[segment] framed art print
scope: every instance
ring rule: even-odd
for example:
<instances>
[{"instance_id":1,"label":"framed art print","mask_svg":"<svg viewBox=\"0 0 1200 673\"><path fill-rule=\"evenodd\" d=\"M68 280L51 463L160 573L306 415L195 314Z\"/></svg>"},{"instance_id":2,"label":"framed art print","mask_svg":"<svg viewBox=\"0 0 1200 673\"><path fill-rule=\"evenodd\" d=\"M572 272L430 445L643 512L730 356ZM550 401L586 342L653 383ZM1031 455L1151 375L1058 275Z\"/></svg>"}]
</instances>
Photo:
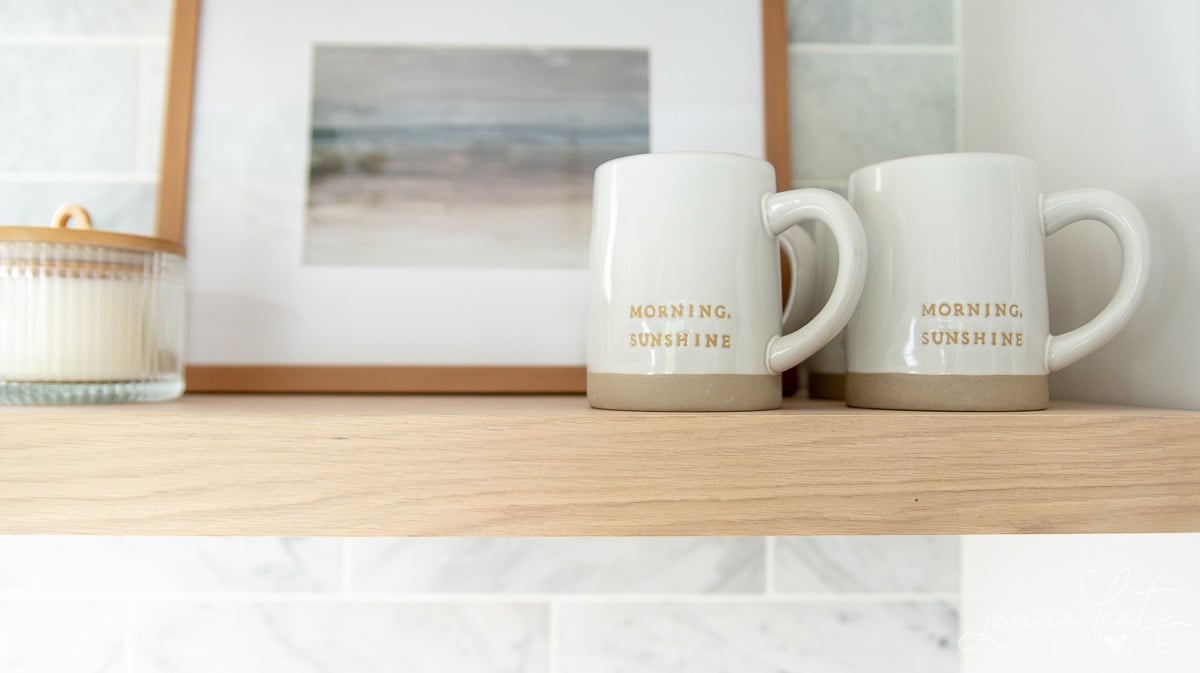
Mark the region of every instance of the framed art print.
<instances>
[{"instance_id":1,"label":"framed art print","mask_svg":"<svg viewBox=\"0 0 1200 673\"><path fill-rule=\"evenodd\" d=\"M587 263L593 171L610 158L653 151L714 150L764 156L764 14L754 2L693 3L680 0L563 3L552 0L400 2L309 0L284 6L260 0L178 1L167 142L175 132L184 157L165 157L159 217L179 220L188 251L190 302L188 389L195 391L465 392L582 392L584 380Z\"/></svg>"}]
</instances>

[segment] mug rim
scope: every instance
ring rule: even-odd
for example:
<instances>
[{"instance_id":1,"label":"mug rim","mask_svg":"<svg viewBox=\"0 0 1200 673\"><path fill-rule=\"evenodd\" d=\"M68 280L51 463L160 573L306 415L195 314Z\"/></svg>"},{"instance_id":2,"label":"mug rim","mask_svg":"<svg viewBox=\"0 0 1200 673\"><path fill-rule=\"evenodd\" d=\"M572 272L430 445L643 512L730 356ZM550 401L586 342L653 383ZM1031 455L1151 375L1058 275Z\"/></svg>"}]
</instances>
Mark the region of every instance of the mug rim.
<instances>
[{"instance_id":1,"label":"mug rim","mask_svg":"<svg viewBox=\"0 0 1200 673\"><path fill-rule=\"evenodd\" d=\"M895 164L901 164L931 162L951 162L967 160L990 159L1002 160L1009 163L1026 163L1036 168L1036 161L1026 156L1012 153L992 152L948 152L902 157L878 162L861 167L852 172L848 179L848 183L855 181L859 175Z\"/></svg>"},{"instance_id":2,"label":"mug rim","mask_svg":"<svg viewBox=\"0 0 1200 673\"><path fill-rule=\"evenodd\" d=\"M638 161L683 157L690 157L733 160L743 162L747 161L770 164L764 159L743 153L706 150L671 150L673 151L650 152L627 155L610 159L597 166L597 171L610 165Z\"/></svg>"}]
</instances>

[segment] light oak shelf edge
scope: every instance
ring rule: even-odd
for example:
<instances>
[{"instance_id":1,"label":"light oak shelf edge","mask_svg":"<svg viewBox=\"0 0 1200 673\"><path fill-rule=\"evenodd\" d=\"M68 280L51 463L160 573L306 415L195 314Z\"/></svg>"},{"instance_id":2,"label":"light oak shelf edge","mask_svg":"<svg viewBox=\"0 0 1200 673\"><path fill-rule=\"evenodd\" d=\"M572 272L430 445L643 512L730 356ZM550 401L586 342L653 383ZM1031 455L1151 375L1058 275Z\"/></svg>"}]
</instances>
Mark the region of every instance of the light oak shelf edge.
<instances>
[{"instance_id":1,"label":"light oak shelf edge","mask_svg":"<svg viewBox=\"0 0 1200 673\"><path fill-rule=\"evenodd\" d=\"M259 396L191 395L175 403L113 407L9 408L0 411L0 534L241 535L288 536L461 536L931 534L1142 532L1200 532L1200 412L1058 403L1047 413L943 414L851 410L835 404L790 399L778 412L730 414L637 414L589 410L580 396Z\"/></svg>"}]
</instances>

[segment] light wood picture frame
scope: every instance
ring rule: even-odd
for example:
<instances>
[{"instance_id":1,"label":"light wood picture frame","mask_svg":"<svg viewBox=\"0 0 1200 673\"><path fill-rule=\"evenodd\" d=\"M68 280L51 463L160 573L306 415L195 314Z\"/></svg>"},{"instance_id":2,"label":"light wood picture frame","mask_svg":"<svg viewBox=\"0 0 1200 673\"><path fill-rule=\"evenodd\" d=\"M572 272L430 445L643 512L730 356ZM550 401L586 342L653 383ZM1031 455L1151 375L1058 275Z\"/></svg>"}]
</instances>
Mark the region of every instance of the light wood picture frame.
<instances>
[{"instance_id":1,"label":"light wood picture frame","mask_svg":"<svg viewBox=\"0 0 1200 673\"><path fill-rule=\"evenodd\" d=\"M437 393L584 393L586 377L584 366L476 366L273 364L189 364L186 370L188 392ZM164 128L164 143L157 210L157 228L161 237L184 242L189 180L189 166L200 26L201 0L175 0ZM765 158L775 165L779 190L791 188L785 0L761 0L765 147ZM788 285L786 264L784 286Z\"/></svg>"}]
</instances>

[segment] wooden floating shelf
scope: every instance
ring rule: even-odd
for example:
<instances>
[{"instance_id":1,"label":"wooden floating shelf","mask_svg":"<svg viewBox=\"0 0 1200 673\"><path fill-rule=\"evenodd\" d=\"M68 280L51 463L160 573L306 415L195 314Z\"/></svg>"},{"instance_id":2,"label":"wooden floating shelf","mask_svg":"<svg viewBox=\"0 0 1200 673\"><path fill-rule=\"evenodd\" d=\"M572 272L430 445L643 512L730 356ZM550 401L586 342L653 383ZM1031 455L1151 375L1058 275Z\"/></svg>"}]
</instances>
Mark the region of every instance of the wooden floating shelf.
<instances>
[{"instance_id":1,"label":"wooden floating shelf","mask_svg":"<svg viewBox=\"0 0 1200 673\"><path fill-rule=\"evenodd\" d=\"M466 536L929 534L1149 532L1200 531L1200 412L1058 403L1047 413L945 414L851 410L836 404L790 399L782 411L732 414L641 414L595 411L579 396L259 396L191 395L178 402L152 405L2 409L0 417L0 534L51 534L334 536Z\"/></svg>"}]
</instances>

